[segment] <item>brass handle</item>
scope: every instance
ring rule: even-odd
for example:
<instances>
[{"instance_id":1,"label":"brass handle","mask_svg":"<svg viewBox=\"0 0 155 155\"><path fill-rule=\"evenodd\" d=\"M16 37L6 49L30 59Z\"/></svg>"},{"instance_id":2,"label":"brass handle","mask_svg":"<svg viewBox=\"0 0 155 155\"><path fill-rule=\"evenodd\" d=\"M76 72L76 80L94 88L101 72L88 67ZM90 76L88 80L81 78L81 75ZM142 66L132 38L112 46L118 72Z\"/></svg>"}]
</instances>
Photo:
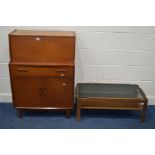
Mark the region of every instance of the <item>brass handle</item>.
<instances>
[{"instance_id":1,"label":"brass handle","mask_svg":"<svg viewBox=\"0 0 155 155\"><path fill-rule=\"evenodd\" d=\"M19 68L21 69L17 69L17 71L22 72L28 72L28 70L24 68Z\"/></svg>"},{"instance_id":2,"label":"brass handle","mask_svg":"<svg viewBox=\"0 0 155 155\"><path fill-rule=\"evenodd\" d=\"M47 93L47 89L45 88L40 88L40 94L42 95L46 95Z\"/></svg>"},{"instance_id":3,"label":"brass handle","mask_svg":"<svg viewBox=\"0 0 155 155\"><path fill-rule=\"evenodd\" d=\"M67 70L56 70L56 72L67 72Z\"/></svg>"},{"instance_id":4,"label":"brass handle","mask_svg":"<svg viewBox=\"0 0 155 155\"><path fill-rule=\"evenodd\" d=\"M36 37L36 41L40 41L42 39L40 37Z\"/></svg>"},{"instance_id":5,"label":"brass handle","mask_svg":"<svg viewBox=\"0 0 155 155\"><path fill-rule=\"evenodd\" d=\"M46 95L47 93L47 89L45 87L43 90L43 95Z\"/></svg>"},{"instance_id":6,"label":"brass handle","mask_svg":"<svg viewBox=\"0 0 155 155\"><path fill-rule=\"evenodd\" d=\"M64 83L63 82L62 86L66 86L68 84Z\"/></svg>"},{"instance_id":7,"label":"brass handle","mask_svg":"<svg viewBox=\"0 0 155 155\"><path fill-rule=\"evenodd\" d=\"M59 75L62 77L63 77L66 75L64 74Z\"/></svg>"}]
</instances>

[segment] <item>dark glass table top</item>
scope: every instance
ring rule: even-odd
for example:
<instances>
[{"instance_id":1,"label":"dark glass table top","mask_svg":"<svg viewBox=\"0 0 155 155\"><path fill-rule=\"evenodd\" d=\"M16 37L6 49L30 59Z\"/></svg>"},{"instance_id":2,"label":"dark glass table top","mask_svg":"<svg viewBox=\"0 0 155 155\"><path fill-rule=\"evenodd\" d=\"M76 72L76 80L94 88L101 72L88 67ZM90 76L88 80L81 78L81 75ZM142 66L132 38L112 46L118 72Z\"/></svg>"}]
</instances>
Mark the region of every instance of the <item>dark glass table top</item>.
<instances>
[{"instance_id":1,"label":"dark glass table top","mask_svg":"<svg viewBox=\"0 0 155 155\"><path fill-rule=\"evenodd\" d=\"M77 85L77 96L80 98L138 98L143 99L144 97L142 90L140 89L138 85L130 84L113 84L89 83L80 83L78 84Z\"/></svg>"}]
</instances>

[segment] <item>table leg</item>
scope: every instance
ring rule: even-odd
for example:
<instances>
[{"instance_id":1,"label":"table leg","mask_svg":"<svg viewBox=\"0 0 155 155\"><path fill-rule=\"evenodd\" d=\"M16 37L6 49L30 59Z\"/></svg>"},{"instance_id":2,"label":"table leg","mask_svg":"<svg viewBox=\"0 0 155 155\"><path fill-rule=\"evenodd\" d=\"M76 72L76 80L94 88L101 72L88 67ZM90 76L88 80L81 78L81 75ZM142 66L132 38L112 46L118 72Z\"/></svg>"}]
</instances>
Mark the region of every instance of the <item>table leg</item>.
<instances>
[{"instance_id":1,"label":"table leg","mask_svg":"<svg viewBox=\"0 0 155 155\"><path fill-rule=\"evenodd\" d=\"M80 103L77 102L77 121L80 121L81 109Z\"/></svg>"},{"instance_id":2,"label":"table leg","mask_svg":"<svg viewBox=\"0 0 155 155\"><path fill-rule=\"evenodd\" d=\"M23 118L23 110L19 109L17 109L18 114L19 118Z\"/></svg>"},{"instance_id":3,"label":"table leg","mask_svg":"<svg viewBox=\"0 0 155 155\"><path fill-rule=\"evenodd\" d=\"M71 110L69 109L67 110L66 111L66 117L69 118L71 117Z\"/></svg>"},{"instance_id":4,"label":"table leg","mask_svg":"<svg viewBox=\"0 0 155 155\"><path fill-rule=\"evenodd\" d=\"M147 108L147 103L149 101L147 101L145 102L144 103L143 110L141 116L141 122L144 123L145 119L146 112Z\"/></svg>"}]
</instances>

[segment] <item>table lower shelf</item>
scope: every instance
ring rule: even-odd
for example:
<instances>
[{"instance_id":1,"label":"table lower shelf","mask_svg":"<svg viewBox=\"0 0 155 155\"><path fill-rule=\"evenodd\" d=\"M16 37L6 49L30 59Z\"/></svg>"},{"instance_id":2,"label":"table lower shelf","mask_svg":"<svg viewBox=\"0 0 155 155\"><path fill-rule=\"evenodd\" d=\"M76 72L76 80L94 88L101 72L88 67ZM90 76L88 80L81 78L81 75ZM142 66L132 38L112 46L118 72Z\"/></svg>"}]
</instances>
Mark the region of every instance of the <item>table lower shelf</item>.
<instances>
[{"instance_id":1,"label":"table lower shelf","mask_svg":"<svg viewBox=\"0 0 155 155\"><path fill-rule=\"evenodd\" d=\"M143 110L143 105L145 104L137 103L123 103L125 104L121 103L94 103L96 104L90 103L80 103L80 105L79 105L81 109L104 109L119 110Z\"/></svg>"},{"instance_id":2,"label":"table lower shelf","mask_svg":"<svg viewBox=\"0 0 155 155\"><path fill-rule=\"evenodd\" d=\"M115 101L113 100L109 101L108 100L104 101L105 100L98 100L100 102L97 102L97 100L88 100L90 101L86 100L78 100L77 105L77 121L80 121L81 110L84 109L92 109L96 110L99 109L116 110L140 110L142 111L141 118L141 122L144 122L145 114L147 107L147 101L140 102L140 101L133 100L133 102L129 102L126 100L120 102L120 101L115 100ZM106 101L108 101L107 103Z\"/></svg>"}]
</instances>

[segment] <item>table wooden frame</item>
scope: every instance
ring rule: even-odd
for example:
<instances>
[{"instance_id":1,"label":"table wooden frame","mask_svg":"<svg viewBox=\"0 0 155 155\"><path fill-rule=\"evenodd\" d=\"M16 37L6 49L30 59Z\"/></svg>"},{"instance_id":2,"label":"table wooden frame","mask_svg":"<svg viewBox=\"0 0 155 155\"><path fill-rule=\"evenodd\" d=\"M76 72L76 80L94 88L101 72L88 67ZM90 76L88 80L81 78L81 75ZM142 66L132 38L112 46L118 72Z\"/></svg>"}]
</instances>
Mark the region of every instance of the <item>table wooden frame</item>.
<instances>
[{"instance_id":1,"label":"table wooden frame","mask_svg":"<svg viewBox=\"0 0 155 155\"><path fill-rule=\"evenodd\" d=\"M101 98L89 97L82 98L78 96L79 93L78 86L76 90L77 98L77 115L76 117L77 121L80 121L81 111L83 109L102 109L119 110L140 110L142 111L141 116L141 122L143 123L145 120L145 115L146 113L148 100L145 94L141 88L137 85L139 91L143 97L144 98L103 98L105 97Z\"/></svg>"}]
</instances>

